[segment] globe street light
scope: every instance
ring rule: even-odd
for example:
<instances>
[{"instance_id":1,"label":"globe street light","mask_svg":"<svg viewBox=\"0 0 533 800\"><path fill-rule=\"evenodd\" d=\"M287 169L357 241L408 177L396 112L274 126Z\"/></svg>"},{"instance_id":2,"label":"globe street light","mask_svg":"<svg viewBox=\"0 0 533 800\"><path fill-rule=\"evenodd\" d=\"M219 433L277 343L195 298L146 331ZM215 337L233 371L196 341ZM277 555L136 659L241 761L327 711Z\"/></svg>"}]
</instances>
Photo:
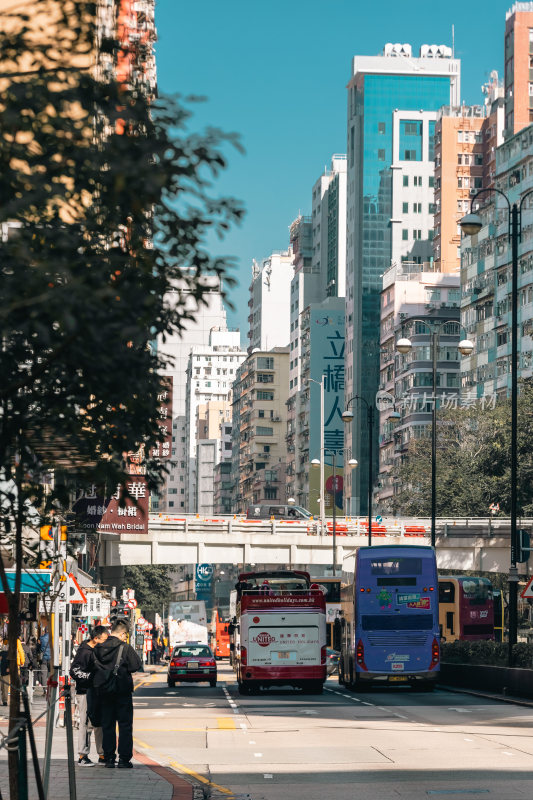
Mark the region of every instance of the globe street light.
<instances>
[{"instance_id":1,"label":"globe street light","mask_svg":"<svg viewBox=\"0 0 533 800\"><path fill-rule=\"evenodd\" d=\"M431 453L431 546L435 548L436 542L436 460L437 438L437 373L438 353L440 346L440 332L445 325L454 324L459 324L452 320L409 319L408 324L415 323L423 324L429 331L431 338L432 382L433 403L432 410ZM396 350L403 355L407 355L412 349L412 341L403 335L396 343ZM462 339L458 344L458 350L463 355L470 355L474 349L474 343L467 339Z\"/></svg>"},{"instance_id":2,"label":"globe street light","mask_svg":"<svg viewBox=\"0 0 533 800\"><path fill-rule=\"evenodd\" d=\"M519 204L511 202L502 190L488 187L477 192L471 199L470 213L459 222L464 233L470 236L476 235L484 225L481 217L473 212L474 204L479 196L488 192L495 192L506 200L508 211L508 240L511 245L511 273L512 277L511 298L511 429L510 456L510 548L509 595L509 636L508 665L513 666L513 647L517 639L518 616L517 607L518 573L517 567L518 549L517 520L517 486L518 474L517 470L518 454L517 429L518 423L518 257L518 246L522 231L522 209L524 201L532 194L532 189L521 196Z\"/></svg>"},{"instance_id":3,"label":"globe street light","mask_svg":"<svg viewBox=\"0 0 533 800\"><path fill-rule=\"evenodd\" d=\"M372 455L372 442L373 434L374 412L373 406L364 398L358 395L354 395L346 402L345 409L341 415L341 419L345 424L349 424L353 421L354 417L353 411L350 410L350 406L356 399L364 403L367 409L367 418L369 443L368 450L368 544L370 547L372 540L372 478L373 474Z\"/></svg>"},{"instance_id":4,"label":"globe street light","mask_svg":"<svg viewBox=\"0 0 533 800\"><path fill-rule=\"evenodd\" d=\"M333 577L337 576L336 575L336 496L337 487L336 458L337 452L342 452L342 449L336 450L337 449L324 448L322 455L322 460L314 459L310 462L313 468L319 468L323 469L324 464L325 452L329 452L332 456L333 507L332 512L332 529L333 541L332 539L333 554L332 563ZM357 467L358 463L356 459L350 459L347 465L351 468ZM321 502L321 513L325 514L325 502Z\"/></svg>"}]
</instances>

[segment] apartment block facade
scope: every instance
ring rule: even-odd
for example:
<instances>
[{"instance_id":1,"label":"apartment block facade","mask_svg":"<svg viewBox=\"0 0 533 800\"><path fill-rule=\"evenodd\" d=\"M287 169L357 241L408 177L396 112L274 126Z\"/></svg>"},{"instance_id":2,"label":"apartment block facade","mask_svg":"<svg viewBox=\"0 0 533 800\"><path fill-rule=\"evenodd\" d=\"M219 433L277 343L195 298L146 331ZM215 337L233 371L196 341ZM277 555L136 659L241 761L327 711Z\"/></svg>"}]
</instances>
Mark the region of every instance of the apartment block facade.
<instances>
[{"instance_id":1,"label":"apartment block facade","mask_svg":"<svg viewBox=\"0 0 533 800\"><path fill-rule=\"evenodd\" d=\"M495 403L499 397L509 396L511 384L510 360L511 354L511 254L508 232L509 221L507 202L496 193L489 203L477 210L485 223L478 235L463 238L461 276L462 297L461 304L461 321L475 347L473 354L462 362L461 376L463 397L466 402L477 402L482 405ZM519 379L532 377L533 322L533 196L525 199L522 208L522 232L518 255L519 260L518 269ZM495 186L507 195L510 203L520 203L525 194L533 188L533 124L509 138L497 149Z\"/></svg>"},{"instance_id":2,"label":"apartment block facade","mask_svg":"<svg viewBox=\"0 0 533 800\"><path fill-rule=\"evenodd\" d=\"M460 359L457 347L460 337L459 325L461 292L459 272L451 273L439 272L435 263L404 262L391 267L384 273L381 297L380 383L377 403L379 426L379 470L376 485L376 508L382 513L395 513L393 471L406 451L410 440L429 435L434 402L440 407L459 404L460 390ZM432 382L432 352L429 325L439 325L439 343L437 357L437 388L434 396ZM396 341L407 334L414 345L409 355L401 355L396 350Z\"/></svg>"},{"instance_id":3,"label":"apartment block facade","mask_svg":"<svg viewBox=\"0 0 533 800\"><path fill-rule=\"evenodd\" d=\"M508 11L506 15L504 50L505 121L505 138L511 137L533 122L533 2L516 2Z\"/></svg>"},{"instance_id":4,"label":"apartment block facade","mask_svg":"<svg viewBox=\"0 0 533 800\"><path fill-rule=\"evenodd\" d=\"M287 444L285 439L287 420L287 398L290 352L289 347L277 347L270 350L256 350L239 366L233 388L233 443L232 454L233 512L243 513L250 504L272 501L285 502L287 497L286 483Z\"/></svg>"}]
</instances>

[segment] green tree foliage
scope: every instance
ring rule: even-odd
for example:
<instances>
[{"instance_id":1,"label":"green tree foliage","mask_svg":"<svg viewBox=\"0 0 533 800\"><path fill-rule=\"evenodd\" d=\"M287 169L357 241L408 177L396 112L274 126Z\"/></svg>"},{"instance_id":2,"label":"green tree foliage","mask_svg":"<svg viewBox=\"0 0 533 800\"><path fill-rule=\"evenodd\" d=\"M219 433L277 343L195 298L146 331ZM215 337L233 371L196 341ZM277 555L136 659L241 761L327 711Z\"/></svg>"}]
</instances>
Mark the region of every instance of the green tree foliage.
<instances>
[{"instance_id":1,"label":"green tree foliage","mask_svg":"<svg viewBox=\"0 0 533 800\"><path fill-rule=\"evenodd\" d=\"M150 611L161 613L164 605L168 606L172 583L170 576L170 567L165 565L148 565L144 566L130 566L125 568L122 588L131 588L135 590L135 598L143 613Z\"/></svg>"},{"instance_id":2,"label":"green tree foliage","mask_svg":"<svg viewBox=\"0 0 533 800\"><path fill-rule=\"evenodd\" d=\"M501 515L510 513L510 429L511 415L510 400L498 400L494 408L476 405L439 411L437 425L437 516L488 516L491 503L499 503ZM394 513L416 516L429 516L431 508L431 438L411 440L405 459L395 472L399 490L394 499ZM521 382L518 409L518 512L525 515L533 514L533 383L528 380Z\"/></svg>"},{"instance_id":3,"label":"green tree foliage","mask_svg":"<svg viewBox=\"0 0 533 800\"><path fill-rule=\"evenodd\" d=\"M149 99L140 84L123 85L91 68L96 50L95 4L81 0L33 0L11 5L0 16L0 276L3 294L0 309L0 543L0 587L7 593L10 611L10 657L13 685L16 690L15 643L20 629L18 617L20 577L12 593L6 585L5 559L13 553L19 574L29 550L25 549L30 503L46 513L60 514L69 504L71 483L111 487L126 483L126 453L150 448L160 437L157 403L160 370L168 366L153 347L154 339L179 332L192 314L190 295L200 304L209 288L208 276L217 276L230 285L229 260L211 257L205 242L211 232L221 235L243 215L236 200L212 197L213 181L226 165L226 143L239 145L235 137L213 129L198 134L188 132L190 112L178 99ZM156 462L146 463L149 487L157 486L164 466ZM120 46L116 40L99 40L99 49L114 57ZM11 718L18 717L18 692L12 691ZM16 778L10 782L11 797L16 797ZM56 476L43 488L45 475ZM9 766L16 768L16 753Z\"/></svg>"}]
</instances>

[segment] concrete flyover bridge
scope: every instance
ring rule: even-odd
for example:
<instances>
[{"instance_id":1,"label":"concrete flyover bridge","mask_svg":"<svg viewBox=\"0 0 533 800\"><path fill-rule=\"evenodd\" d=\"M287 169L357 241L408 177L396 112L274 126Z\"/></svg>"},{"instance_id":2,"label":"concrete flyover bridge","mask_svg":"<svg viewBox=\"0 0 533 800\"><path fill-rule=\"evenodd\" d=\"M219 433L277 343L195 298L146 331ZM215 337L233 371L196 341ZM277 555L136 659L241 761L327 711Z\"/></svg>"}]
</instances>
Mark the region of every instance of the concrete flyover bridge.
<instances>
[{"instance_id":1,"label":"concrete flyover bridge","mask_svg":"<svg viewBox=\"0 0 533 800\"><path fill-rule=\"evenodd\" d=\"M332 564L332 550L331 521L327 526L327 531L321 532L319 522L276 520L265 521L249 520L236 516L206 519L193 515L178 517L160 514L150 514L148 534L102 532L100 565L109 569L129 565L214 563L240 565L276 564L294 566L324 567ZM507 572L510 564L510 527L508 519L451 518L437 520L437 556L440 569ZM404 519L386 518L372 526L372 544L404 544L429 545L430 519ZM343 571L353 571L355 550L368 542L368 522L362 518L338 518L336 530L337 564L343 565ZM533 518L520 520L519 527L533 531ZM522 575L528 575L528 564L523 564L518 567Z\"/></svg>"}]
</instances>

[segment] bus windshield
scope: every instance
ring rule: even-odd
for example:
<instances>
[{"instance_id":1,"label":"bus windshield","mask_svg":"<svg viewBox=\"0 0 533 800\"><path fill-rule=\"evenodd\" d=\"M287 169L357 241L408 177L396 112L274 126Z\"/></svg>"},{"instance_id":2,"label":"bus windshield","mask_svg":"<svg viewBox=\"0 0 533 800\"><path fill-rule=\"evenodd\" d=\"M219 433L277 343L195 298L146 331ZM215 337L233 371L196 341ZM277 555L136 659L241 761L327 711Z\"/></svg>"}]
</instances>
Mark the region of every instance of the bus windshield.
<instances>
[{"instance_id":1,"label":"bus windshield","mask_svg":"<svg viewBox=\"0 0 533 800\"><path fill-rule=\"evenodd\" d=\"M371 561L371 574L385 576L414 576L422 574L422 559L413 557L383 557L381 558L373 558Z\"/></svg>"},{"instance_id":2,"label":"bus windshield","mask_svg":"<svg viewBox=\"0 0 533 800\"><path fill-rule=\"evenodd\" d=\"M489 598L492 598L492 585L488 579L481 579L477 578L472 580L466 579L462 580L461 584L464 596L465 599L470 601L471 604L486 603Z\"/></svg>"}]
</instances>

